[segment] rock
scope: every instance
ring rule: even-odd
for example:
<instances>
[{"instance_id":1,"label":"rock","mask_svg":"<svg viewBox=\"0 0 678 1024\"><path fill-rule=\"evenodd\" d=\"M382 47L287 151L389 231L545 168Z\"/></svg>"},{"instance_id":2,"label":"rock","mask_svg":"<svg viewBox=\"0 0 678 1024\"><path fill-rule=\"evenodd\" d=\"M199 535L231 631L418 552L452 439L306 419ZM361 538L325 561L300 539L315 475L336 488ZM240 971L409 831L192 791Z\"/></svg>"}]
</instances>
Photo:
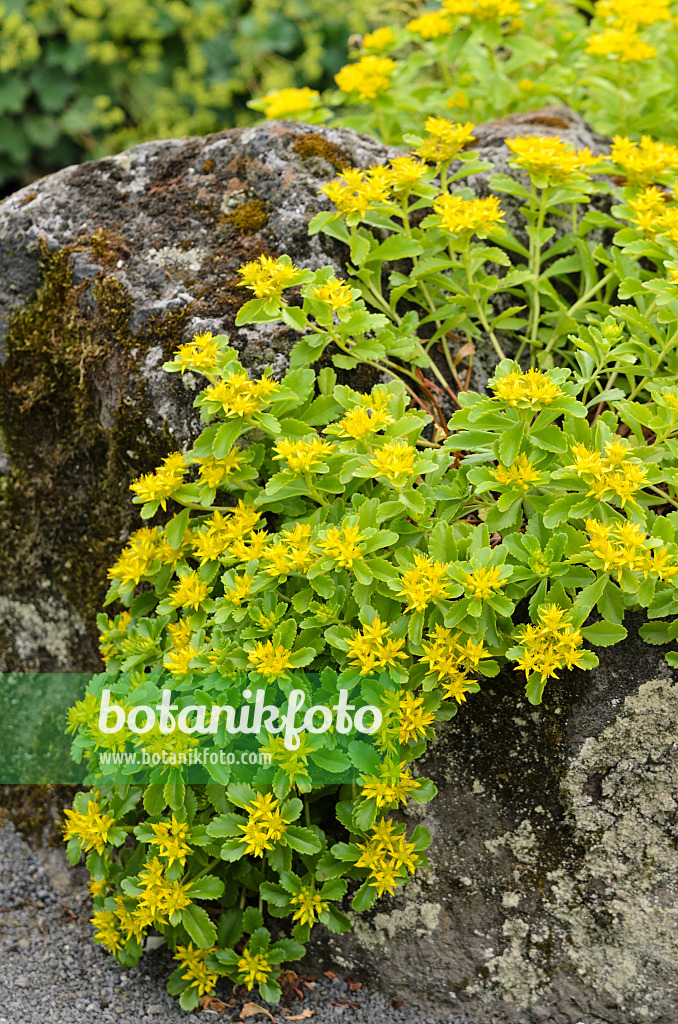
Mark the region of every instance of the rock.
<instances>
[{"instance_id":1,"label":"rock","mask_svg":"<svg viewBox=\"0 0 678 1024\"><path fill-rule=\"evenodd\" d=\"M327 236L307 237L306 223L325 203L316 190L343 165L366 167L391 155L382 145L352 132L276 122L208 137L145 144L113 158L65 169L0 203L0 514L0 670L89 671L98 668L95 620L106 586L106 570L139 520L127 490L130 480L154 466L167 451L189 444L200 428L192 404L198 382L165 375L160 366L177 345L199 329L225 330L253 374L270 365L283 374L295 332L277 325L234 328L234 317L247 295L237 287L237 267L250 258L287 252L303 267L332 263L341 274L346 253ZM409 1004L445 1014L469 1011L479 1024L518 1013L524 1024L550 1019L560 1024L673 1024L678 1017L676 990L676 821L678 688L660 653L633 637L603 653L595 673L574 672L548 687L542 708L527 705L518 673L506 672L488 682L439 734L421 771L435 779L440 795L419 817L432 830L431 869L355 923L354 933L315 940L314 956L366 975ZM502 165L508 134L556 134L599 152L606 146L571 111L550 108L478 127L479 152ZM374 382L355 373L348 378L358 389ZM481 387L492 362L479 359ZM473 183L480 195L487 186L481 175ZM505 196L507 219L516 209Z\"/></svg>"},{"instance_id":2,"label":"rock","mask_svg":"<svg viewBox=\"0 0 678 1024\"><path fill-rule=\"evenodd\" d=\"M346 258L344 247L323 234L308 238L307 225L313 214L329 205L317 190L343 166L367 167L396 153L355 132L279 122L197 138L146 143L114 157L64 169L27 187L0 203L0 636L0 670L86 671L98 665L95 622L105 589L106 571L139 519L128 493L128 482L155 466L166 452L188 444L200 427L192 403L198 381L167 376L160 367L177 345L199 330L226 331L254 375L268 366L282 376L296 333L280 324L234 328L234 317L248 295L238 284L237 268L258 255L289 253L298 264L312 269L330 262L340 274ZM580 117L567 109L549 108L477 127L480 152L508 171L502 137L520 132L554 134L599 151L604 141L592 134ZM490 351L476 355L472 386L483 388L494 360ZM349 375L352 385L363 390L379 379L361 369ZM472 180L480 194L488 187L482 175ZM515 200L504 196L507 214L515 215Z\"/></svg>"},{"instance_id":3,"label":"rock","mask_svg":"<svg viewBox=\"0 0 678 1024\"><path fill-rule=\"evenodd\" d=\"M274 324L234 329L234 315L249 295L238 286L237 267L258 255L290 253L296 262L313 269L330 262L341 272L344 247L326 236L307 237L307 222L328 203L316 191L343 166L366 167L386 159L389 152L376 142L353 132L277 123L201 138L148 143L115 157L71 167L31 185L0 203L0 612L0 670L88 671L98 665L95 618L105 592L106 570L139 520L128 494L129 481L152 468L169 451L188 444L200 429L192 404L198 381L167 376L160 368L176 347L199 330L227 331L254 375L268 366L283 375L296 332Z\"/></svg>"},{"instance_id":4,"label":"rock","mask_svg":"<svg viewBox=\"0 0 678 1024\"><path fill-rule=\"evenodd\" d=\"M315 939L314 954L348 971L364 971L385 992L438 1013L466 1012L479 1024L490 1024L502 1012L524 1024L535 1024L547 1017L560 1024L642 1024L673 1024L678 1018L678 848L675 823L678 806L678 683L659 650L646 646L636 634L640 615L628 622L629 638L618 646L599 650L600 666L592 672L574 671L547 686L543 704L536 709L527 704L518 672L503 671L495 680L487 680L451 722L442 727L418 771L434 780L440 792L426 808L413 807L402 820L426 825L431 830L430 869L391 897L382 899L368 915L355 915L353 932Z\"/></svg>"}]
</instances>

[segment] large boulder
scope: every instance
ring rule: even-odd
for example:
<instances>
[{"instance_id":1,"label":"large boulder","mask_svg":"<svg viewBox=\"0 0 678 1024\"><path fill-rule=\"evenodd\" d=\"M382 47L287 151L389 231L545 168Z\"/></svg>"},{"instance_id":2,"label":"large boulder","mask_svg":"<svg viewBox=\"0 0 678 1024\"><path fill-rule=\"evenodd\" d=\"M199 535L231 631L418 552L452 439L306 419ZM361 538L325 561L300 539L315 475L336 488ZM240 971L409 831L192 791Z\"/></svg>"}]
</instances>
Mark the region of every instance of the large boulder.
<instances>
[{"instance_id":1,"label":"large boulder","mask_svg":"<svg viewBox=\"0 0 678 1024\"><path fill-rule=\"evenodd\" d=\"M170 450L188 444L199 428L192 405L196 381L167 376L160 367L177 345L200 329L226 330L245 364L256 374L268 366L282 375L296 332L278 324L235 329L234 317L248 295L238 284L237 267L256 256L289 253L297 264L313 269L330 262L341 275L346 255L343 245L322 234L309 239L306 226L314 213L330 206L317 190L342 167L366 168L397 152L354 132L279 122L204 137L146 143L114 157L67 168L27 187L0 203L0 669L87 670L97 665L95 618L105 590L105 572L139 518L127 492L130 480L153 467ZM478 126L475 147L502 171L509 171L504 138L519 134L555 134L598 151L603 143L572 110L549 108ZM474 386L482 386L494 357L481 348L475 361ZM358 390L376 382L358 370L350 376ZM516 202L504 197L510 224L517 222ZM482 195L488 189L485 175L471 181Z\"/></svg>"},{"instance_id":2,"label":"large boulder","mask_svg":"<svg viewBox=\"0 0 678 1024\"><path fill-rule=\"evenodd\" d=\"M112 158L67 169L28 187L0 205L0 670L87 671L98 666L94 619L106 587L106 570L138 520L127 485L174 447L188 444L200 428L192 404L198 381L164 374L160 367L171 351L198 329L225 330L254 374L269 366L284 373L295 333L280 325L234 328L234 317L247 295L237 286L238 265L261 254L289 253L303 267L332 263L341 274L346 252L327 236L307 237L306 224L326 203L316 192L341 166L365 167L388 158L389 150L354 132L278 123L208 137L146 144ZM446 1015L468 1009L480 1024L506 1019L563 1024L673 1024L678 1019L676 922L678 689L661 655L633 636L605 653L595 673L574 672L549 686L541 709L527 705L518 673L506 672L491 680L439 734L422 769L440 788L422 819L432 830L431 868L391 899L385 899L346 936L320 938L313 953L330 963L369 974L388 992ZM552 109L509 118L477 128L479 151L506 171L507 135L553 133L599 152L604 145L572 111ZM354 374L350 381L359 388L372 382ZM474 182L480 194L488 187L481 175Z\"/></svg>"}]
</instances>

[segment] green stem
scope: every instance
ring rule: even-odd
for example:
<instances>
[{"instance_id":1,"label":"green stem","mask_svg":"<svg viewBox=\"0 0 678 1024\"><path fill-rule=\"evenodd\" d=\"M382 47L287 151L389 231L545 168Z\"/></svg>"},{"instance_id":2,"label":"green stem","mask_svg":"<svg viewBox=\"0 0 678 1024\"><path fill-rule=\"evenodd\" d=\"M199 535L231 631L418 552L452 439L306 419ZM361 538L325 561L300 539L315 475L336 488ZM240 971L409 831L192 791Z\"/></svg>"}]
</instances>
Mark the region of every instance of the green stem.
<instances>
[{"instance_id":1,"label":"green stem","mask_svg":"<svg viewBox=\"0 0 678 1024\"><path fill-rule=\"evenodd\" d=\"M632 401L635 397L649 381L653 378L654 374L658 371L664 358L675 344L678 339L678 329L667 341L661 350L658 357L654 373L646 376L636 385L628 397L628 401Z\"/></svg>"},{"instance_id":2,"label":"green stem","mask_svg":"<svg viewBox=\"0 0 678 1024\"><path fill-rule=\"evenodd\" d=\"M463 261L465 266L470 298L472 299L475 305L476 314L482 325L488 335L495 350L501 361L506 358L496 336L490 326L481 303L475 294L470 252L470 238L463 252Z\"/></svg>"},{"instance_id":3,"label":"green stem","mask_svg":"<svg viewBox=\"0 0 678 1024\"><path fill-rule=\"evenodd\" d=\"M221 858L214 858L199 872L191 878L187 884L192 883L199 879L211 871L213 868L222 863Z\"/></svg>"}]
</instances>

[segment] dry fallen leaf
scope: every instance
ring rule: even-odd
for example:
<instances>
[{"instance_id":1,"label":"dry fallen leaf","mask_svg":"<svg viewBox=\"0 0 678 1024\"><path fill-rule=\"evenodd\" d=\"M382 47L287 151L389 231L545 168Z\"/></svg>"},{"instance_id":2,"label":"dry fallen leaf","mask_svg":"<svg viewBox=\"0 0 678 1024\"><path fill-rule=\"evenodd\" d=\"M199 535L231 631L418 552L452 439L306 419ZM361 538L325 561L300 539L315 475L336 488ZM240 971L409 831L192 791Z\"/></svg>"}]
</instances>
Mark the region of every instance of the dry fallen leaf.
<instances>
[{"instance_id":1,"label":"dry fallen leaf","mask_svg":"<svg viewBox=\"0 0 678 1024\"><path fill-rule=\"evenodd\" d=\"M241 1020L242 1019L260 1014L264 1014L268 1016L273 1023L274 1021L273 1015L265 1008L252 1002L246 1002L243 1006L240 1013Z\"/></svg>"},{"instance_id":2,"label":"dry fallen leaf","mask_svg":"<svg viewBox=\"0 0 678 1024\"><path fill-rule=\"evenodd\" d=\"M206 995L201 998L199 1005L203 1010L207 1009L218 1012L216 1013L222 1012L234 1003L226 1003L219 999L208 995Z\"/></svg>"},{"instance_id":3,"label":"dry fallen leaf","mask_svg":"<svg viewBox=\"0 0 678 1024\"><path fill-rule=\"evenodd\" d=\"M313 1011L307 1008L297 1015L289 1016L285 1015L283 1019L291 1021L296 1021L306 1019L313 1015Z\"/></svg>"},{"instance_id":4,"label":"dry fallen leaf","mask_svg":"<svg viewBox=\"0 0 678 1024\"><path fill-rule=\"evenodd\" d=\"M337 976L336 975L333 971L329 970L324 972L324 975L330 979L330 980L334 980Z\"/></svg>"}]
</instances>

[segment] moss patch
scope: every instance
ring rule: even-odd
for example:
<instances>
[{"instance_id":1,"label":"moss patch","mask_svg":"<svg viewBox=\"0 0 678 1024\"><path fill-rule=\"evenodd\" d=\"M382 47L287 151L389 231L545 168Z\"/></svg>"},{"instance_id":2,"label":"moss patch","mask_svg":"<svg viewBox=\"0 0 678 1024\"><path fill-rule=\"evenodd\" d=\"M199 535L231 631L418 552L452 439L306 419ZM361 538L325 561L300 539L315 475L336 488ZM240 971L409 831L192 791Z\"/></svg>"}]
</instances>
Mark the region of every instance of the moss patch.
<instances>
[{"instance_id":1,"label":"moss patch","mask_svg":"<svg viewBox=\"0 0 678 1024\"><path fill-rule=\"evenodd\" d=\"M269 216L265 203L257 198L242 204L230 213L223 216L223 222L231 225L245 234L252 234L264 228L268 222Z\"/></svg>"},{"instance_id":2,"label":"moss patch","mask_svg":"<svg viewBox=\"0 0 678 1024\"><path fill-rule=\"evenodd\" d=\"M190 312L190 308L147 320L139 337L130 333L131 300L121 283L102 272L93 280L74 285L69 261L74 246L54 253L44 246L40 258L42 284L32 299L11 317L6 341L7 358L0 370L0 392L5 396L0 412L0 430L13 470L0 480L0 591L28 601L45 592L41 580L63 595L85 624L88 636L74 656L73 668L88 670L99 663L94 641L94 622L105 592L106 570L115 559L125 536L139 525L137 508L131 504L128 487L133 478L151 469L175 445L170 436L153 433L146 422L150 409L138 364L148 347L158 344L170 352ZM6 634L0 643L0 668L6 659L13 668L40 667L16 664L12 659L12 638ZM125 402L104 411L107 394L116 404L119 393L128 396Z\"/></svg>"},{"instance_id":3,"label":"moss patch","mask_svg":"<svg viewBox=\"0 0 678 1024\"><path fill-rule=\"evenodd\" d=\"M355 165L349 154L343 147L329 141L322 135L318 133L309 133L298 137L293 143L292 148L297 155L305 162L314 158L320 158L326 161L338 172Z\"/></svg>"}]
</instances>

